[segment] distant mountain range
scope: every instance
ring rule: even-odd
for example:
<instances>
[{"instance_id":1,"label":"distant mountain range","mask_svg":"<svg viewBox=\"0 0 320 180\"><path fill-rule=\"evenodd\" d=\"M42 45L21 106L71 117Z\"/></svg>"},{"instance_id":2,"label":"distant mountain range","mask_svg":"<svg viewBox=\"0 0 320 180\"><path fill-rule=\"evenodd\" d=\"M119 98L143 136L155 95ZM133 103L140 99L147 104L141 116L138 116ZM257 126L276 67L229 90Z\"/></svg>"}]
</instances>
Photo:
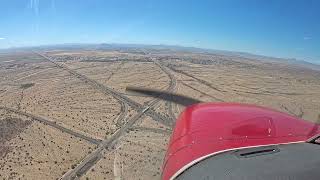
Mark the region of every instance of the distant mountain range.
<instances>
[{"instance_id":1,"label":"distant mountain range","mask_svg":"<svg viewBox=\"0 0 320 180\"><path fill-rule=\"evenodd\" d=\"M308 62L303 60L299 60L294 58L283 58L271 57L262 55L258 55L244 52L239 52L222 50L204 49L205 48L188 47L173 45L156 45L134 44L121 44L113 43L91 44L85 44L72 43L68 44L46 45L33 47L13 48L4 50L0 50L0 52L12 51L21 50L54 50L58 49L67 50L86 49L95 50L117 50L122 49L137 50L141 49L150 50L156 50L179 51L184 51L198 53L204 53L215 54L234 57L240 57L249 59L265 61L274 62L284 62L292 64L299 65L315 70L320 70L320 64L316 64Z\"/></svg>"}]
</instances>

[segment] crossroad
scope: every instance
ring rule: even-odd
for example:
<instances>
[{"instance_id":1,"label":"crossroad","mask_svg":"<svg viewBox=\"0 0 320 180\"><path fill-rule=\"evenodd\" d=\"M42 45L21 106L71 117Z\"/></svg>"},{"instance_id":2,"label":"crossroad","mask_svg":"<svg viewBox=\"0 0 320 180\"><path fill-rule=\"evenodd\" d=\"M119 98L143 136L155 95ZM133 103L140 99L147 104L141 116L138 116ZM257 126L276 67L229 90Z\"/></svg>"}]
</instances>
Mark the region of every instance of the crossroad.
<instances>
[{"instance_id":1,"label":"crossroad","mask_svg":"<svg viewBox=\"0 0 320 180\"><path fill-rule=\"evenodd\" d=\"M98 145L97 149L87 156L74 168L65 173L60 179L64 180L75 179L82 176L85 173L98 161L102 158L102 151L106 149L112 151L112 148L122 136L144 115L148 115L154 120L166 126L171 127L173 123L173 121L156 112L152 108L161 100L156 98L148 102L144 105L142 105L126 96L116 91L111 88L101 84L94 80L69 68L65 65L57 62L47 56L37 52L34 53L38 54L48 61L54 64L58 67L62 69L67 71L79 79L89 84L96 89L106 94L111 95L118 100L130 106L135 109L138 113L132 117L119 129L110 137L104 140ZM173 75L169 72L167 68L161 65L158 61L151 57L150 60L160 67L170 78L170 84L166 91L172 92L176 85L176 80ZM125 119L125 116L121 117ZM118 121L122 121L119 118ZM128 109L125 107L126 111Z\"/></svg>"}]
</instances>

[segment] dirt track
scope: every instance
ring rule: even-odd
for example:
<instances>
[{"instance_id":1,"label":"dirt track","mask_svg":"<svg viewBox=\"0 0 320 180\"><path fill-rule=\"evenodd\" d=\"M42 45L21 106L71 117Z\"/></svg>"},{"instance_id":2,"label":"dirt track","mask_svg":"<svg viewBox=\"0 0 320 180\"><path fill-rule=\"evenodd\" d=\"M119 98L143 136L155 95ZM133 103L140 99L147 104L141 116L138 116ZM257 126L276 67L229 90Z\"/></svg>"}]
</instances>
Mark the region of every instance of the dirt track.
<instances>
[{"instance_id":1,"label":"dirt track","mask_svg":"<svg viewBox=\"0 0 320 180\"><path fill-rule=\"evenodd\" d=\"M320 90L319 72L308 70L303 68L281 63L268 63L252 60L231 59L214 55L180 52L168 52L162 51L154 54L146 52L141 54L113 51L93 51L78 50L74 51L49 51L38 54L27 52L23 54L12 56L18 60L1 64L1 58L5 59L9 57L0 57L0 86L0 111L10 112L10 118L18 118L25 117L33 124L24 127L12 138L8 138L1 147L7 153L0 162L0 178L16 178L24 176L28 179L42 178L47 179L54 179L58 178L67 179L97 179L101 178L112 179L116 178L129 179L149 179L160 178L162 162L175 119L184 108L180 106L145 96L129 93L124 90L126 86L138 86L169 91L199 99L204 102L237 102L261 105L291 114L313 122L319 119ZM24 160L28 162L28 167L34 170L32 174L19 166ZM14 174L10 172L11 167L17 167L12 170ZM9 150L11 146L17 147ZM44 172L55 172L50 174Z\"/></svg>"}]
</instances>

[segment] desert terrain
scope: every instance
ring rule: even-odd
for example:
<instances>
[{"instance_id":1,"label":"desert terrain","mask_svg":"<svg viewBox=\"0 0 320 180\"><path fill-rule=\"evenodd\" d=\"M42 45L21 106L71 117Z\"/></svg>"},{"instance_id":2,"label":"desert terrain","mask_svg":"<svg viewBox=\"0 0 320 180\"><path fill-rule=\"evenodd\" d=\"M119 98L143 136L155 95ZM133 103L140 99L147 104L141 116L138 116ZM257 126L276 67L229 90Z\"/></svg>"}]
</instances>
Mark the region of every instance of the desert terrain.
<instances>
[{"instance_id":1,"label":"desert terrain","mask_svg":"<svg viewBox=\"0 0 320 180\"><path fill-rule=\"evenodd\" d=\"M280 111L314 122L320 121L320 71L309 69L300 65L277 61L264 61L240 57L217 54L163 49L128 48L106 49L54 49L20 50L16 52L0 53L0 179L160 179L163 160L175 120L183 110L182 106L154 98L128 92L124 89L128 86L151 88L186 95L207 102L235 102L253 104L267 107Z\"/></svg>"}]
</instances>

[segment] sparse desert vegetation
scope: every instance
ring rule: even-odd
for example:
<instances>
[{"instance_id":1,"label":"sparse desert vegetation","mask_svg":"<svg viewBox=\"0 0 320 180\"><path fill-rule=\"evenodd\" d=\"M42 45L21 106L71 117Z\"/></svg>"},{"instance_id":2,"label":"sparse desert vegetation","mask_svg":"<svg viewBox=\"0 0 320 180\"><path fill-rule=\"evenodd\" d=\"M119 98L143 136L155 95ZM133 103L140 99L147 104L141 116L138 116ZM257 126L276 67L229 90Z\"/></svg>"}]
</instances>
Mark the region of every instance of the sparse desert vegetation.
<instances>
[{"instance_id":1,"label":"sparse desert vegetation","mask_svg":"<svg viewBox=\"0 0 320 180\"><path fill-rule=\"evenodd\" d=\"M189 96L207 102L236 102L254 104L269 107L311 121L320 121L320 72L295 64L277 61L263 61L219 54L149 49L120 49L99 49L95 50L79 49L66 50L62 49L52 50L42 50L37 53L27 51L0 54L0 179L72 179L77 176L81 179L159 179L161 175L161 166L175 119L183 109L182 106L125 91L126 86L134 86L158 89Z\"/></svg>"}]
</instances>

